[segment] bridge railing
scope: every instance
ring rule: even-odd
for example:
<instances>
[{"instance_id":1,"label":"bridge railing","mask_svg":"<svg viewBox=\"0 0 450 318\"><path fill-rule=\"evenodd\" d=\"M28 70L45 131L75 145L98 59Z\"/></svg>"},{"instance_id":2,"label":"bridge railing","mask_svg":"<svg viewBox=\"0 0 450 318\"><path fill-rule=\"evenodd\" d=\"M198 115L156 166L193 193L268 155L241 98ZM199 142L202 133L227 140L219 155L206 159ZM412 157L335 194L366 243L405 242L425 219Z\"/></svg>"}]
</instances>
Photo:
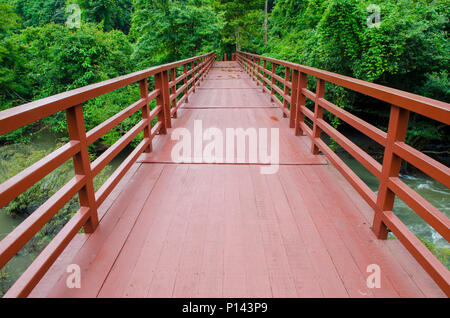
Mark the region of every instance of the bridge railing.
<instances>
[{"instance_id":1,"label":"bridge railing","mask_svg":"<svg viewBox=\"0 0 450 318\"><path fill-rule=\"evenodd\" d=\"M450 296L450 275L448 270L393 212L394 200L396 195L449 242L450 236L450 221L445 215L402 181L399 177L402 160L406 161L446 187L450 188L450 168L435 160L405 143L410 111L445 124L450 125L450 104L387 87L310 67L245 52L237 52L237 60L252 77L281 109L285 117L289 117L290 127L295 129L296 136L305 134L312 139L312 153L317 154L321 151L334 165L364 199L374 209L373 230L379 239L386 239L389 228L443 290ZM330 102L325 99L326 82L349 89L391 104L389 124L387 133ZM325 109L385 148L382 165L323 119ZM333 139L376 177L380 182L378 194L371 190L328 146L321 138L322 132ZM317 78L316 92L310 91L307 87L307 75ZM285 68L284 78L276 74L276 66ZM306 107L306 99L310 99L315 105L313 112ZM312 129L306 124L305 117L312 121ZM282 96L282 102L275 96L275 92ZM271 69L267 70L267 62L271 63ZM281 83L282 87L277 86L277 82Z\"/></svg>"},{"instance_id":2,"label":"bridge railing","mask_svg":"<svg viewBox=\"0 0 450 318\"><path fill-rule=\"evenodd\" d=\"M177 110L181 104L188 101L188 96L195 91L196 86L203 78L215 59L214 52L168 64L158 66L39 100L0 112L0 136L61 111L66 111L69 142L0 185L0 208L5 206L14 199L68 160L73 158L75 175L71 180L45 202L0 242L0 269L4 267L11 259L68 201L78 194L80 203L80 210L72 217L9 290L4 297L24 297L28 295L79 230L83 228L86 233L92 233L100 222L97 209L143 152L151 152L153 140L157 134L165 134L171 126L171 116L176 117ZM139 83L140 91L140 99L86 133L83 110L83 103L87 101L133 83ZM137 111L142 112L142 119L96 159L90 163L88 147ZM144 138L100 188L97 192L94 192L93 179L143 130ZM154 77L155 88L149 93L149 80ZM156 100L156 107L150 109L151 100ZM177 76L177 68L182 68L181 75ZM156 118L157 122L152 127L152 121ZM176 86L182 82L181 88Z\"/></svg>"}]
</instances>

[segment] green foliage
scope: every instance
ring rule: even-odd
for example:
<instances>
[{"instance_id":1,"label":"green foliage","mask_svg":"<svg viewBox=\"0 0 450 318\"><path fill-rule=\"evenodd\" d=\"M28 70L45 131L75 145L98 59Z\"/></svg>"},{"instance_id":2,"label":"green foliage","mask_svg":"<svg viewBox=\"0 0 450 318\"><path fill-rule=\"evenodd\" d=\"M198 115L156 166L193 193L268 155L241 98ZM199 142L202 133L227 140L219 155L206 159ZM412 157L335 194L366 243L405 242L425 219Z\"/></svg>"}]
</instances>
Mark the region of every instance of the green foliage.
<instances>
[{"instance_id":1,"label":"green foliage","mask_svg":"<svg viewBox=\"0 0 450 318\"><path fill-rule=\"evenodd\" d=\"M184 1L175 1L171 2L165 1L149 1L135 0L135 7L136 9L133 15L132 26L130 33L131 38L136 42L136 46L133 58L136 62L137 67L141 68L177 60L216 50L220 45L220 33L222 26L221 18L212 12L212 8L209 1L192 0Z\"/></svg>"},{"instance_id":2,"label":"green foliage","mask_svg":"<svg viewBox=\"0 0 450 318\"><path fill-rule=\"evenodd\" d=\"M13 0L15 10L17 14L21 17L24 27L28 27L33 26L35 27L44 25L50 23L64 24L66 20L66 14L65 10L66 0Z\"/></svg>"},{"instance_id":3,"label":"green foliage","mask_svg":"<svg viewBox=\"0 0 450 318\"><path fill-rule=\"evenodd\" d=\"M84 22L102 23L104 31L119 30L127 34L129 31L131 23L131 18L133 6L132 5L132 0L78 0L73 2L78 2L82 11L82 17Z\"/></svg>"},{"instance_id":4,"label":"green foliage","mask_svg":"<svg viewBox=\"0 0 450 318\"><path fill-rule=\"evenodd\" d=\"M25 93L25 88L23 84L20 84L20 78L24 71L22 66L25 62L20 53L20 47L10 38L14 31L19 25L19 17L14 12L12 7L5 3L0 2L0 110L2 110L1 105L6 103L10 98L17 98L21 99L20 96Z\"/></svg>"},{"instance_id":5,"label":"green foliage","mask_svg":"<svg viewBox=\"0 0 450 318\"><path fill-rule=\"evenodd\" d=\"M224 24L221 31L222 37L222 49L219 53L220 56L224 53L234 53L238 49L252 52L256 51L258 47L264 45L263 38L264 5L265 1L263 0L250 0L246 1L232 0L216 0L213 4L215 12L223 16Z\"/></svg>"}]
</instances>

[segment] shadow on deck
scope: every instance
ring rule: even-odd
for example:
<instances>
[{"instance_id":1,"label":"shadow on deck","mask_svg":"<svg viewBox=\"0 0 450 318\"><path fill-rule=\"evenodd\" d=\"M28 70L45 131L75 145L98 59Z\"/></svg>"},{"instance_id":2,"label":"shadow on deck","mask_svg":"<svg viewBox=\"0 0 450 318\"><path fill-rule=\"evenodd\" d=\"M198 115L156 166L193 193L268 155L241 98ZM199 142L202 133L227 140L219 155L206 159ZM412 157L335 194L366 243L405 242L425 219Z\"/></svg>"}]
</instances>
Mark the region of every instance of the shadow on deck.
<instances>
[{"instance_id":1,"label":"shadow on deck","mask_svg":"<svg viewBox=\"0 0 450 318\"><path fill-rule=\"evenodd\" d=\"M446 297L437 285L397 240L378 240L370 228L374 211L323 156L311 155L311 141L307 136L295 137L281 111L235 62L216 62L206 78L179 111L168 134L155 139L152 154L143 154L99 209L100 225L91 235L78 234L32 292L31 297L355 297ZM194 135L194 120L201 120L204 128L279 128L280 144L280 166L276 174L261 174L259 164L242 164L174 163L170 157L173 144L170 135L176 128L185 127ZM78 264L81 269L81 289L66 288L67 264ZM381 272L381 288L367 288L368 268L371 264L379 265Z\"/></svg>"}]
</instances>

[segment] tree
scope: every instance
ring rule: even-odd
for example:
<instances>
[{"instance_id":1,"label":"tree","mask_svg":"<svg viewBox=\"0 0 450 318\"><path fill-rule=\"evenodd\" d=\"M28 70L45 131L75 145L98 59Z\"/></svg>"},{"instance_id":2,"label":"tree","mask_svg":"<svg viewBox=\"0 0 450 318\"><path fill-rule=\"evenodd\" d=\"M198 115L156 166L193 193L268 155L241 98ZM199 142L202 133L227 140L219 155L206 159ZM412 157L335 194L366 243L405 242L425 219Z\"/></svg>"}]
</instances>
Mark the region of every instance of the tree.
<instances>
[{"instance_id":1,"label":"tree","mask_svg":"<svg viewBox=\"0 0 450 318\"><path fill-rule=\"evenodd\" d=\"M246 1L230 0L215 0L214 5L215 11L219 14L223 15L225 22L222 31L222 39L223 51L227 53L231 53L240 48L251 51L262 46L264 42L264 31L263 27L264 23L264 8L265 0L250 0Z\"/></svg>"},{"instance_id":2,"label":"tree","mask_svg":"<svg viewBox=\"0 0 450 318\"><path fill-rule=\"evenodd\" d=\"M131 17L133 10L132 0L77 0L82 10L83 21L97 23L102 23L104 31L120 30L126 34L128 33L131 25Z\"/></svg>"},{"instance_id":3,"label":"tree","mask_svg":"<svg viewBox=\"0 0 450 318\"><path fill-rule=\"evenodd\" d=\"M21 79L24 72L23 66L25 62L20 53L20 49L16 42L10 38L15 30L19 27L19 17L13 12L13 7L5 3L0 2L0 111L11 100L16 100L23 101L22 95L25 94L26 83Z\"/></svg>"},{"instance_id":4,"label":"tree","mask_svg":"<svg viewBox=\"0 0 450 318\"><path fill-rule=\"evenodd\" d=\"M24 27L35 26L42 26L51 22L59 24L64 24L66 15L65 10L66 0L13 0L14 6L16 12L22 19Z\"/></svg>"},{"instance_id":5,"label":"tree","mask_svg":"<svg viewBox=\"0 0 450 318\"><path fill-rule=\"evenodd\" d=\"M139 68L147 67L151 65L159 64L193 56L198 54L216 50L220 47L220 33L222 26L222 22L220 17L214 14L210 5L210 1L193 0L168 2L164 1L146 2L148 1L135 1L136 9L133 15L133 24L130 33L131 38L136 42L136 48L133 57Z\"/></svg>"}]
</instances>

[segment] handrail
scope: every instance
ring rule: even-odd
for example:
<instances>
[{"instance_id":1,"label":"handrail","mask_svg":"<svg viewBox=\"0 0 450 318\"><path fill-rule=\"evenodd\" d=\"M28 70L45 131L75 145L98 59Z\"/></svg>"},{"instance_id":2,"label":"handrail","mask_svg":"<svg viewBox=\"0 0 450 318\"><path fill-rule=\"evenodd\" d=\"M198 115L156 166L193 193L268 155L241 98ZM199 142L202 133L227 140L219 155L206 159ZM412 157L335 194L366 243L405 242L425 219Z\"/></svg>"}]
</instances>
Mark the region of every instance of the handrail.
<instances>
[{"instance_id":1,"label":"handrail","mask_svg":"<svg viewBox=\"0 0 450 318\"><path fill-rule=\"evenodd\" d=\"M0 135L2 135L31 123L52 115L58 112L82 103L120 88L140 81L161 72L169 70L198 60L207 57L214 55L214 51L206 54L171 63L153 67L90 85L55 95L15 107L0 112Z\"/></svg>"},{"instance_id":2,"label":"handrail","mask_svg":"<svg viewBox=\"0 0 450 318\"><path fill-rule=\"evenodd\" d=\"M271 62L278 65L287 67L294 70L310 75L317 78L352 90L398 106L432 119L442 122L448 125L450 125L449 104L444 102L392 88L338 74L315 68L302 65L286 61L249 53L238 51L238 54L250 56L260 60Z\"/></svg>"},{"instance_id":3,"label":"handrail","mask_svg":"<svg viewBox=\"0 0 450 318\"><path fill-rule=\"evenodd\" d=\"M387 239L388 230L393 232L401 242L448 296L450 296L450 272L408 228L392 212L396 195L448 241L450 240L450 220L441 212L398 178L402 160L409 162L417 168L445 186L450 187L450 168L440 163L405 143L406 134L408 127L409 113L414 112L445 124L450 125L450 104L399 90L326 71L269 57L238 51L236 59L258 85L262 85L262 91L271 95L271 99L279 105L284 114L290 118L290 127L294 128L297 136L305 134L311 138L313 154L318 154L320 150L342 174L369 205L374 209L373 230L379 239ZM387 133L368 123L325 99L326 81L391 104L389 125ZM328 111L379 144L385 147L383 164L379 163L336 129L323 120L323 109ZM378 193L373 192L327 145L321 138L322 132L332 138L359 162L369 170L380 182ZM317 86L315 94L307 89L307 75L317 78ZM285 70L285 79L276 74L276 66L283 66ZM315 104L314 113L305 106L307 98ZM312 123L312 129L306 124L305 115ZM267 62L272 63L272 70L267 70ZM277 93L282 97L283 103L273 93ZM283 88L276 86L276 80L282 84Z\"/></svg>"},{"instance_id":4,"label":"handrail","mask_svg":"<svg viewBox=\"0 0 450 318\"><path fill-rule=\"evenodd\" d=\"M152 141L157 134L165 134L171 126L171 115L176 116L176 111L195 89L211 67L215 59L215 52L206 54L144 70L66 92L9 109L0 112L0 136L61 111L66 111L67 124L69 133L69 142L13 177L0 184L0 207L3 207L72 157L74 162L75 176L2 240L0 242L0 269L4 267L17 252L71 199L78 193L80 202L80 209L69 221L8 291L4 297L27 297L32 290L79 230L83 227L86 233L92 233L99 223L97 209L104 201L142 153L152 151ZM139 81L140 99L96 127L86 132L82 104L91 99ZM92 163L89 159L89 146L140 109L142 113L142 120L133 127ZM98 191L94 193L93 178L105 168L108 163L143 130L144 138L101 187ZM148 79L154 75L155 88L151 93L148 88ZM169 93L170 80L176 92L174 98L170 98ZM183 75L176 79L176 67L183 67ZM150 111L150 102L156 98L156 106ZM177 89L177 84L184 79L183 89ZM158 121L152 128L152 121L155 117ZM180 100L176 99L184 92Z\"/></svg>"}]
</instances>

